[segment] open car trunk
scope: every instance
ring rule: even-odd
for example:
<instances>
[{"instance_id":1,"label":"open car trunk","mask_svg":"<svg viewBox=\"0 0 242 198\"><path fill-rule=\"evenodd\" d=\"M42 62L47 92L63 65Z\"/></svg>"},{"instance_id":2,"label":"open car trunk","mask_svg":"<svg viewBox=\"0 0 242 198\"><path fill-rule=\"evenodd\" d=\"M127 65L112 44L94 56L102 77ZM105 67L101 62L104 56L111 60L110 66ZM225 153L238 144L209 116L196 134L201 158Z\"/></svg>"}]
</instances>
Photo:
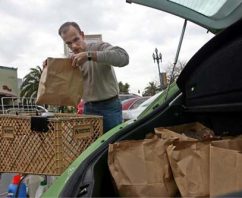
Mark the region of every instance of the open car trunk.
<instances>
[{"instance_id":1,"label":"open car trunk","mask_svg":"<svg viewBox=\"0 0 242 198\"><path fill-rule=\"evenodd\" d=\"M214 131L216 135L237 135L242 133L242 40L242 22L241 20L216 36L200 49L188 63L186 67L181 74L177 82L180 91L176 92L172 97L168 98L166 102L159 107L155 109L152 113L128 126L107 141L81 165L69 182L68 188L63 189L61 196L80 196L105 197L109 196L114 197L118 195L108 168L107 160L108 150L108 144L123 140L144 139L147 134L154 131L154 127L169 126L198 121Z\"/></svg>"}]
</instances>

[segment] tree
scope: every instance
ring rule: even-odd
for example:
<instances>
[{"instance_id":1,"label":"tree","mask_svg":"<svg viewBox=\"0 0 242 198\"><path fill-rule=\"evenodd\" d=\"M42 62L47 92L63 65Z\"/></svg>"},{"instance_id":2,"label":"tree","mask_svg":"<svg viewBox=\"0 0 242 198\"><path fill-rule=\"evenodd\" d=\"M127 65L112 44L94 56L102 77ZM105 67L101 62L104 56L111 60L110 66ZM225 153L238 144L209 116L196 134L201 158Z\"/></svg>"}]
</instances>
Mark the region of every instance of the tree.
<instances>
[{"instance_id":1,"label":"tree","mask_svg":"<svg viewBox=\"0 0 242 198\"><path fill-rule=\"evenodd\" d=\"M178 77L183 69L186 65L186 61L178 61L174 70L173 74L172 76L172 71L174 64L170 64L168 67L167 72L166 70L167 75L167 79L168 85L171 81L171 83L177 80Z\"/></svg>"},{"instance_id":2,"label":"tree","mask_svg":"<svg viewBox=\"0 0 242 198\"><path fill-rule=\"evenodd\" d=\"M37 66L36 68L31 68L29 73L24 77L23 82L20 88L20 97L30 97L34 98L37 97L37 93L40 79L42 72L42 71L41 67Z\"/></svg>"},{"instance_id":3,"label":"tree","mask_svg":"<svg viewBox=\"0 0 242 198\"><path fill-rule=\"evenodd\" d=\"M158 90L159 91L160 90L159 85L158 87L154 81L150 82L149 81L149 85L145 88L145 90L142 95L145 96L152 96L156 94Z\"/></svg>"},{"instance_id":4,"label":"tree","mask_svg":"<svg viewBox=\"0 0 242 198\"><path fill-rule=\"evenodd\" d=\"M119 86L120 93L128 94L129 92L130 85L127 83L123 84L121 80L118 84Z\"/></svg>"}]
</instances>

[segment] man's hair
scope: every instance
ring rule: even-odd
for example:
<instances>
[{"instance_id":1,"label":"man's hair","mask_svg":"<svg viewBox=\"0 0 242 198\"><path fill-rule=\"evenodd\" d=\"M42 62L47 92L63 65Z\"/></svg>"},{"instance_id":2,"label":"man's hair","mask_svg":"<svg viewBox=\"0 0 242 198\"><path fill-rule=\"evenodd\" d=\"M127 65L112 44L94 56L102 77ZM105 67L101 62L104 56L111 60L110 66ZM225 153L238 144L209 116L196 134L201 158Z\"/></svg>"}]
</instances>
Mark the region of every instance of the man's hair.
<instances>
[{"instance_id":1,"label":"man's hair","mask_svg":"<svg viewBox=\"0 0 242 198\"><path fill-rule=\"evenodd\" d=\"M69 28L71 26L72 26L76 29L81 33L82 33L82 32L79 26L76 22L65 22L65 23L61 25L58 31L58 32L61 37L61 34L66 32Z\"/></svg>"}]
</instances>

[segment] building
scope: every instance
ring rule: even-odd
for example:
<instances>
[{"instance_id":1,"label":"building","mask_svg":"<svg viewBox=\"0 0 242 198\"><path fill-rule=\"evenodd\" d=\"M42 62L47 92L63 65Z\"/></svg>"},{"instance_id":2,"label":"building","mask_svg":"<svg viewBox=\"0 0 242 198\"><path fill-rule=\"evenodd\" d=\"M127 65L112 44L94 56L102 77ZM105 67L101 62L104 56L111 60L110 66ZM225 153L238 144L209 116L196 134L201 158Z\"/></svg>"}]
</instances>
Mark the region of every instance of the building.
<instances>
[{"instance_id":1,"label":"building","mask_svg":"<svg viewBox=\"0 0 242 198\"><path fill-rule=\"evenodd\" d=\"M17 69L17 68L6 67L4 66L0 66L0 98L3 97L14 97L18 96L19 89L18 88Z\"/></svg>"},{"instance_id":2,"label":"building","mask_svg":"<svg viewBox=\"0 0 242 198\"><path fill-rule=\"evenodd\" d=\"M89 34L91 35L86 35L85 34L84 39L86 43L97 42L101 42L102 40L102 35L100 34ZM65 43L64 46L64 52L65 56L69 56L71 53L71 51Z\"/></svg>"}]
</instances>

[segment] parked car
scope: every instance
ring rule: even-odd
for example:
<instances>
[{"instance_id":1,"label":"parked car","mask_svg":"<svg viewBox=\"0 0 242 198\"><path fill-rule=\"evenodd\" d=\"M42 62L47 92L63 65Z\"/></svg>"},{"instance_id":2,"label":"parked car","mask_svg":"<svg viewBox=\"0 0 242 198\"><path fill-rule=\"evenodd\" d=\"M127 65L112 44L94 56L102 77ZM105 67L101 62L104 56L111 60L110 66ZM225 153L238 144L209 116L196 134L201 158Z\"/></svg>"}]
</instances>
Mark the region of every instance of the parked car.
<instances>
[{"instance_id":1,"label":"parked car","mask_svg":"<svg viewBox=\"0 0 242 198\"><path fill-rule=\"evenodd\" d=\"M125 110L122 111L123 115L123 119L124 121L132 119L137 119L137 118L153 101L162 93L160 92L151 97L146 97L146 100L144 101L135 108L132 108Z\"/></svg>"},{"instance_id":2,"label":"parked car","mask_svg":"<svg viewBox=\"0 0 242 198\"><path fill-rule=\"evenodd\" d=\"M14 106L5 106L4 113L3 110L1 111L0 112L2 112L2 114L13 114L30 113L35 113L39 114L46 113L49 111L44 107L39 105L18 105Z\"/></svg>"},{"instance_id":3,"label":"parked car","mask_svg":"<svg viewBox=\"0 0 242 198\"><path fill-rule=\"evenodd\" d=\"M202 26L216 35L209 41L191 58L175 83L167 88L162 94L141 113L137 120L126 122L116 127L105 134L88 147L53 184L43 197L117 197L118 194L109 170L107 160L109 143L110 144L123 140L142 139L155 128L187 123L197 121L201 123L214 131L216 135L229 135L241 134L242 128L241 122L242 116L242 55L241 57L242 46L242 5L241 1L222 0L190 1L184 1L172 0L168 1L140 0L126 0L130 3L135 3L172 13ZM242 192L236 195L242 196ZM166 28L164 23L162 28Z\"/></svg>"},{"instance_id":4,"label":"parked car","mask_svg":"<svg viewBox=\"0 0 242 198\"><path fill-rule=\"evenodd\" d=\"M131 105L132 106L134 106L131 108L134 108L136 104L137 105L141 103L143 99L139 95L133 94L119 94L119 97L122 103L122 107L125 108ZM78 105L77 106L77 113L79 114L83 114L84 112L84 100L81 99ZM141 101L137 101L137 99L141 99ZM128 100L131 99L129 102L125 100ZM126 101L124 105L123 104L124 101ZM134 102L135 101L137 102Z\"/></svg>"},{"instance_id":5,"label":"parked car","mask_svg":"<svg viewBox=\"0 0 242 198\"><path fill-rule=\"evenodd\" d=\"M141 96L135 94L129 93L131 94L121 94L123 93L119 94L119 98L121 101L121 102L125 100L130 98L134 98L141 97Z\"/></svg>"},{"instance_id":6,"label":"parked car","mask_svg":"<svg viewBox=\"0 0 242 198\"><path fill-rule=\"evenodd\" d=\"M125 104L124 106L122 104L123 108L125 106L126 109L126 106L131 105L132 105L131 102L131 101L135 101L139 98L142 98L138 95L134 94L119 94L119 97L121 101L122 102L126 100L131 99L129 104ZM79 114L83 114L84 112L84 100L81 99L81 100L77 106L77 113ZM138 105L138 100L137 103ZM135 105L134 103L133 105Z\"/></svg>"},{"instance_id":7,"label":"parked car","mask_svg":"<svg viewBox=\"0 0 242 198\"><path fill-rule=\"evenodd\" d=\"M77 106L77 113L79 114L83 114L84 112L84 100L81 99L78 105Z\"/></svg>"},{"instance_id":8,"label":"parked car","mask_svg":"<svg viewBox=\"0 0 242 198\"><path fill-rule=\"evenodd\" d=\"M139 105L151 97L146 96L148 97L138 97L127 99L123 101L122 102L122 110L127 110L136 109Z\"/></svg>"},{"instance_id":9,"label":"parked car","mask_svg":"<svg viewBox=\"0 0 242 198\"><path fill-rule=\"evenodd\" d=\"M37 105L35 102L36 98L29 97L31 98L25 97L17 97L13 96L15 97L1 97L0 104L0 114L16 114L29 113L33 113L40 114L49 112L49 110L45 108L47 106L43 105Z\"/></svg>"}]
</instances>

